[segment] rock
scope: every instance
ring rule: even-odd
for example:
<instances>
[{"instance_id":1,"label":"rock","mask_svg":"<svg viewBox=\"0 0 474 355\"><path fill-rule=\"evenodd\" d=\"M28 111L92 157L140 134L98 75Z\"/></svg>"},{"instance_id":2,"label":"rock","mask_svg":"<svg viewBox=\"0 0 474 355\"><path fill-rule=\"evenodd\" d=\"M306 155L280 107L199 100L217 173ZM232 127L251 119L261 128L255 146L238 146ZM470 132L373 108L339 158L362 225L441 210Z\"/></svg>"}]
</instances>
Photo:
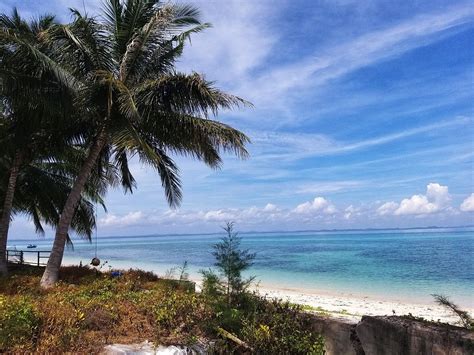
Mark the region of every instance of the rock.
<instances>
[{"instance_id":1,"label":"rock","mask_svg":"<svg viewBox=\"0 0 474 355\"><path fill-rule=\"evenodd\" d=\"M427 322L395 316L364 316L360 322L356 325L356 331L366 355L411 354L423 355L427 354L440 355L463 355L474 354L474 332L466 329L445 324L439 324Z\"/></svg>"},{"instance_id":2,"label":"rock","mask_svg":"<svg viewBox=\"0 0 474 355\"><path fill-rule=\"evenodd\" d=\"M474 332L466 329L450 325L427 322L395 316L364 316L360 322L343 318L325 317L313 314L312 319L314 331L323 335L325 339L325 350L328 355L408 355L412 354L421 355L474 355Z\"/></svg>"},{"instance_id":3,"label":"rock","mask_svg":"<svg viewBox=\"0 0 474 355\"><path fill-rule=\"evenodd\" d=\"M328 355L337 355L341 354L354 355L361 355L357 353L354 346L354 340L356 343L358 339L354 339L355 329L357 322L340 318L318 316L314 315L312 319L313 323L313 330L323 335L325 343L325 350Z\"/></svg>"}]
</instances>

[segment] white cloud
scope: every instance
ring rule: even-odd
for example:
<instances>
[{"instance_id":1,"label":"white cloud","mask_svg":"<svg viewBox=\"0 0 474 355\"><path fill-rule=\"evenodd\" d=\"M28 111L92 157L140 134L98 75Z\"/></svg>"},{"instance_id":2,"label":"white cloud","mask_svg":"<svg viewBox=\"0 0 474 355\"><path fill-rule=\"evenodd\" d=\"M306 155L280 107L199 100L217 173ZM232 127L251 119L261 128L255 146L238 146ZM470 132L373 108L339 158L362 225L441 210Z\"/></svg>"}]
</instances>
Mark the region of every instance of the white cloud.
<instances>
[{"instance_id":1,"label":"white cloud","mask_svg":"<svg viewBox=\"0 0 474 355\"><path fill-rule=\"evenodd\" d=\"M202 21L211 23L213 27L197 35L193 36L191 45L186 47L182 61L180 65L184 70L193 70L212 74L211 80L217 80L219 85L232 83L263 63L264 59L268 56L277 39L277 32L270 29L267 23L278 7L269 3L232 0L216 3L212 1L194 1L201 12Z\"/></svg>"},{"instance_id":2,"label":"white cloud","mask_svg":"<svg viewBox=\"0 0 474 355\"><path fill-rule=\"evenodd\" d=\"M279 210L277 206L273 204L269 203L263 208L264 213L265 212L277 212Z\"/></svg>"},{"instance_id":3,"label":"white cloud","mask_svg":"<svg viewBox=\"0 0 474 355\"><path fill-rule=\"evenodd\" d=\"M377 210L378 214L383 216L384 215L390 215L394 213L394 212L398 207L399 206L398 203L391 201L392 202L387 202L380 206Z\"/></svg>"},{"instance_id":4,"label":"white cloud","mask_svg":"<svg viewBox=\"0 0 474 355\"><path fill-rule=\"evenodd\" d=\"M336 207L324 198L322 197L316 197L313 201L309 201L301 204L297 206L294 210L295 213L300 214L309 214L317 212L321 212L327 214L333 214L337 211Z\"/></svg>"},{"instance_id":5,"label":"white cloud","mask_svg":"<svg viewBox=\"0 0 474 355\"><path fill-rule=\"evenodd\" d=\"M353 205L349 205L344 211L344 218L347 220L351 219L357 216L361 215L361 209L359 208L354 207Z\"/></svg>"},{"instance_id":6,"label":"white cloud","mask_svg":"<svg viewBox=\"0 0 474 355\"><path fill-rule=\"evenodd\" d=\"M231 221L235 220L238 216L239 211L234 209L229 209L231 210L213 210L209 211L204 214L204 220L214 222L218 222Z\"/></svg>"},{"instance_id":7,"label":"white cloud","mask_svg":"<svg viewBox=\"0 0 474 355\"><path fill-rule=\"evenodd\" d=\"M381 216L398 216L403 219L390 218L395 222L391 226L399 226L400 220L418 225L419 218L423 218L427 223L434 224L443 220L448 217L452 220L457 216L456 211L450 206L451 198L447 187L437 183L431 183L427 185L425 194L417 194L398 202L392 201L381 204L377 202L370 204L350 204L343 208L339 208L327 198L320 196L316 197L312 200L300 204L295 207L280 207L272 203L266 203L260 206L253 206L241 208L228 208L193 210L169 210L135 211L120 215L116 214L107 214L99 220L99 227L103 227L102 234L127 228L154 231L159 230L164 232L173 231L191 232L198 230L202 232L207 231L216 231L218 227L227 221L233 221L244 230L269 230L279 228L294 230L301 226L310 229L361 227L368 226L367 221L376 221ZM461 206L461 211L474 211L474 193L464 200Z\"/></svg>"},{"instance_id":8,"label":"white cloud","mask_svg":"<svg viewBox=\"0 0 474 355\"><path fill-rule=\"evenodd\" d=\"M447 186L440 185L439 183L431 183L427 185L427 190L426 195L417 194L412 196L413 197L403 199L399 204L393 201L385 203L378 208L377 211L379 215L423 215L435 213L450 209L449 202L450 204L451 198Z\"/></svg>"},{"instance_id":9,"label":"white cloud","mask_svg":"<svg viewBox=\"0 0 474 355\"><path fill-rule=\"evenodd\" d=\"M297 191L297 193L325 193L343 191L355 189L361 187L364 183L360 181L328 181L324 182L317 182L308 184L300 187Z\"/></svg>"},{"instance_id":10,"label":"white cloud","mask_svg":"<svg viewBox=\"0 0 474 355\"><path fill-rule=\"evenodd\" d=\"M141 211L137 211L133 212L129 212L128 214L122 216L118 216L113 214L106 214L103 218L99 219L99 225L106 226L127 226L136 225L142 223L146 215Z\"/></svg>"},{"instance_id":11,"label":"white cloud","mask_svg":"<svg viewBox=\"0 0 474 355\"><path fill-rule=\"evenodd\" d=\"M435 203L430 202L426 196L422 195L414 195L410 198L402 200L399 206L394 212L395 215L424 214L428 214L436 212L440 209Z\"/></svg>"},{"instance_id":12,"label":"white cloud","mask_svg":"<svg viewBox=\"0 0 474 355\"><path fill-rule=\"evenodd\" d=\"M465 199L460 206L460 210L464 212L473 212L474 210L474 193L473 193Z\"/></svg>"},{"instance_id":13,"label":"white cloud","mask_svg":"<svg viewBox=\"0 0 474 355\"><path fill-rule=\"evenodd\" d=\"M427 185L427 194L426 194L429 200L434 202L435 205L439 208L444 208L450 203L451 199L447 186L443 186L438 183L431 183Z\"/></svg>"},{"instance_id":14,"label":"white cloud","mask_svg":"<svg viewBox=\"0 0 474 355\"><path fill-rule=\"evenodd\" d=\"M202 210L198 211L186 210L168 210L164 212L155 211L145 212L139 211L133 212L123 215L107 214L102 218L99 219L99 226L106 227L113 227L162 225L192 225L202 223L217 224L229 221L233 221L237 223L243 223L256 224L267 221L271 221L277 218L286 218L289 212L278 208L275 204L268 203L262 208L254 206L247 208L227 208L211 210Z\"/></svg>"}]
</instances>

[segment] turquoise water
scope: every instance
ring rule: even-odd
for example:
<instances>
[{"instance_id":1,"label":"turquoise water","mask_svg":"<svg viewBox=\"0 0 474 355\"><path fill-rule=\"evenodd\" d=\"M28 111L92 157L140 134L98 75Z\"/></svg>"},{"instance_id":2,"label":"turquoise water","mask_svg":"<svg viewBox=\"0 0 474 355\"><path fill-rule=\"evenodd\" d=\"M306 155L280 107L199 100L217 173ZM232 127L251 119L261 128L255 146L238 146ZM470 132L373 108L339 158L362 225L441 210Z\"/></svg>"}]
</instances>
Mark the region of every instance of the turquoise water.
<instances>
[{"instance_id":1,"label":"turquoise water","mask_svg":"<svg viewBox=\"0 0 474 355\"><path fill-rule=\"evenodd\" d=\"M442 293L451 296L453 300L465 306L474 307L474 228L460 229L440 229L321 232L242 233L242 246L258 254L251 272L264 286L271 285L283 288L303 289L312 292L328 292L424 302L431 299L431 293ZM213 266L212 247L222 235L171 235L112 237L98 237L98 257L114 268L137 267L156 271L162 274L168 269L181 265L184 261L188 262L191 276L198 277L198 270ZM95 245L77 240L74 249L66 251L65 262L88 263L95 253ZM9 243L20 249L31 243L37 244L40 251L50 249L52 239L28 239Z\"/></svg>"}]
</instances>

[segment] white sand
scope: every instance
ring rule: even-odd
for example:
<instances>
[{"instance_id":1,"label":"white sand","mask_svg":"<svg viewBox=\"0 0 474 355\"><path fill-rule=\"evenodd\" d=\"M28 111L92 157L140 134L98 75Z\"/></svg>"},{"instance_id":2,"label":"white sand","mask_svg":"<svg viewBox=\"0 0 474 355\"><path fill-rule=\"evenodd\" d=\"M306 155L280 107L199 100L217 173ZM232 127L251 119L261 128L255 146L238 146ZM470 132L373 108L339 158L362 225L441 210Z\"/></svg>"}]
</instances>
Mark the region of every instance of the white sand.
<instances>
[{"instance_id":1,"label":"white sand","mask_svg":"<svg viewBox=\"0 0 474 355\"><path fill-rule=\"evenodd\" d=\"M408 302L404 300L384 300L375 298L371 296L338 295L338 294L322 292L315 293L307 290L300 290L284 288L280 288L273 285L256 286L255 290L261 295L273 299L278 299L301 305L309 306L307 311L330 316L337 318L342 318L350 321L357 322L365 315L377 316L392 315L402 316L411 314L416 317L422 317L427 320L458 325L459 318L445 308L435 303L434 300L430 303L422 303ZM201 280L193 279L196 284L196 288L199 293L201 286ZM474 315L474 308L460 307L473 315Z\"/></svg>"},{"instance_id":2,"label":"white sand","mask_svg":"<svg viewBox=\"0 0 474 355\"><path fill-rule=\"evenodd\" d=\"M455 324L459 321L459 318L434 302L430 304L412 303L408 303L404 301L392 301L375 299L371 297L360 297L343 295L327 294L317 294L305 291L286 289L269 288L268 287L261 287L257 290L261 295L265 295L269 298L275 298L289 301L293 303L310 306L315 309L314 312L320 312L324 310L332 316L357 321L364 315L407 315L411 314L417 317L422 317L428 320L434 321L438 321ZM470 314L474 314L474 309L467 308Z\"/></svg>"}]
</instances>

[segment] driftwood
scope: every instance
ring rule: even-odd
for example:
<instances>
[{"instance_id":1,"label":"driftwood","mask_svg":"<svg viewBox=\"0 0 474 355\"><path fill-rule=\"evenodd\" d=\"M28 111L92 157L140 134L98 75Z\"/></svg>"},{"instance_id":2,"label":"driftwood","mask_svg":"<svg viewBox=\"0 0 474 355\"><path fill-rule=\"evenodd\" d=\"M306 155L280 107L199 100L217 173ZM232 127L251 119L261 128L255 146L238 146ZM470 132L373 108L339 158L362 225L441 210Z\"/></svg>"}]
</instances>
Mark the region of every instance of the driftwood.
<instances>
[{"instance_id":1,"label":"driftwood","mask_svg":"<svg viewBox=\"0 0 474 355\"><path fill-rule=\"evenodd\" d=\"M243 341L233 334L220 327L217 327L216 329L219 334L220 335L227 339L231 340L232 341L238 345L248 350L253 351L252 347L245 342Z\"/></svg>"}]
</instances>

